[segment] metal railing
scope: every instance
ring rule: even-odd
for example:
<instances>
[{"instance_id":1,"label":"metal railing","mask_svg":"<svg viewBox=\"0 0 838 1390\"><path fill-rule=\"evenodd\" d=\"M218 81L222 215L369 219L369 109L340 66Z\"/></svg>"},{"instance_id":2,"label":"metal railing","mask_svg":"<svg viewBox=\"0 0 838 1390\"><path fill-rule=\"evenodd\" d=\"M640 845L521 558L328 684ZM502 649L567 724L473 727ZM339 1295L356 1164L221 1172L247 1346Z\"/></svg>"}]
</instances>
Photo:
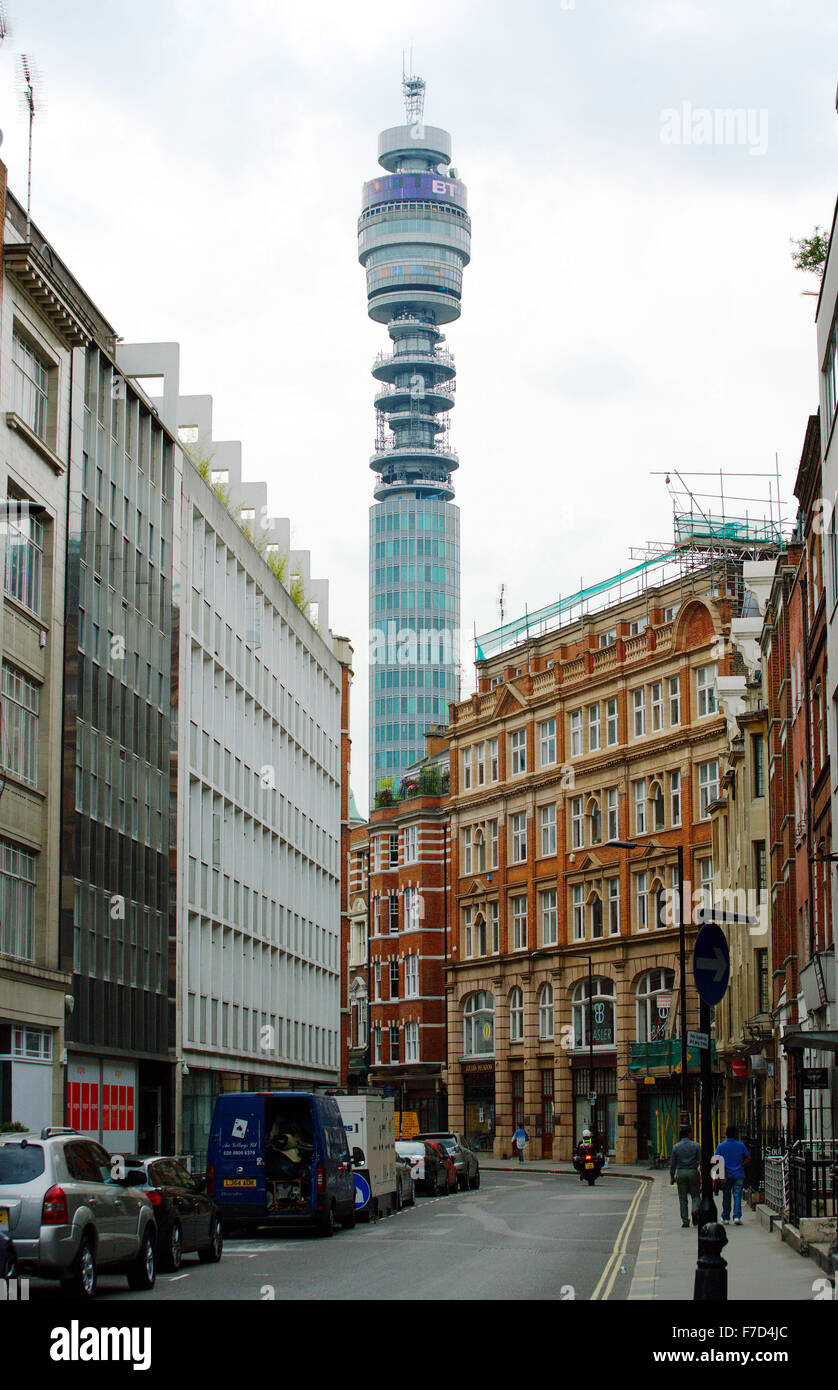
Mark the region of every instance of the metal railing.
<instances>
[{"instance_id":1,"label":"metal railing","mask_svg":"<svg viewBox=\"0 0 838 1390\"><path fill-rule=\"evenodd\" d=\"M836 1186L835 1169L838 1164L838 1140L803 1140L795 1142L788 1155L789 1174L788 1197L789 1221L798 1227L801 1219L822 1217L834 1219L838 1214L836 1210Z\"/></svg>"}]
</instances>

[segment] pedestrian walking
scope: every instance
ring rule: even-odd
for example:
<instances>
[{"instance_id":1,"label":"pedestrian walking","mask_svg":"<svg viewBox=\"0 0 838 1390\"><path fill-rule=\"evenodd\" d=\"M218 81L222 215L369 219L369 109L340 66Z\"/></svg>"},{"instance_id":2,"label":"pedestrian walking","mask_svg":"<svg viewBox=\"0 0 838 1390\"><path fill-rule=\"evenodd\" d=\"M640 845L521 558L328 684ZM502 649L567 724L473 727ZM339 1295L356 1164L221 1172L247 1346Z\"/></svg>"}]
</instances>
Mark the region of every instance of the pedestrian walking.
<instances>
[{"instance_id":1,"label":"pedestrian walking","mask_svg":"<svg viewBox=\"0 0 838 1390\"><path fill-rule=\"evenodd\" d=\"M518 1125L513 1135L513 1142L516 1146L520 1163L524 1163L524 1149L529 1137L527 1132L522 1123Z\"/></svg>"},{"instance_id":2,"label":"pedestrian walking","mask_svg":"<svg viewBox=\"0 0 838 1390\"><path fill-rule=\"evenodd\" d=\"M692 1224L697 1226L699 1208L701 1147L692 1136L691 1125L682 1125L679 1134L679 1141L673 1146L670 1159L670 1185L677 1185L682 1227L690 1227L689 1203L691 1198Z\"/></svg>"},{"instance_id":3,"label":"pedestrian walking","mask_svg":"<svg viewBox=\"0 0 838 1390\"><path fill-rule=\"evenodd\" d=\"M718 1144L715 1153L723 1158L725 1169L722 1203L722 1222L730 1225L731 1207L731 1198L733 1205L733 1224L742 1226L741 1211L742 1192L745 1180L745 1169L751 1157L747 1147L738 1138L737 1126L732 1125L727 1127L725 1140Z\"/></svg>"}]
</instances>

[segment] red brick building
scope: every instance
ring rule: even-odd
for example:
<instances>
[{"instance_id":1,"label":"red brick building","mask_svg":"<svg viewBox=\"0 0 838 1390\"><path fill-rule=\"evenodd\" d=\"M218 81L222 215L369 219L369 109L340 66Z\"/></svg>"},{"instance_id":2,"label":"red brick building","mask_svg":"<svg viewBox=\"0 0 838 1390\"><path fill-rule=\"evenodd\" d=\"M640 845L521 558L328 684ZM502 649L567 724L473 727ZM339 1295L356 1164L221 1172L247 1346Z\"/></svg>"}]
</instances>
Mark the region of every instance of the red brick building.
<instances>
[{"instance_id":1,"label":"red brick building","mask_svg":"<svg viewBox=\"0 0 838 1390\"><path fill-rule=\"evenodd\" d=\"M443 981L449 853L447 817L448 752L441 729L427 735L428 757L407 771L398 784L380 791L368 824L356 827L351 833L349 998L352 1022L349 1081L379 1087L395 1097L404 1135L417 1129L436 1129L447 1122L446 1099L442 1083L446 1051L446 1022ZM368 1012L369 1037L365 1027Z\"/></svg>"}]
</instances>

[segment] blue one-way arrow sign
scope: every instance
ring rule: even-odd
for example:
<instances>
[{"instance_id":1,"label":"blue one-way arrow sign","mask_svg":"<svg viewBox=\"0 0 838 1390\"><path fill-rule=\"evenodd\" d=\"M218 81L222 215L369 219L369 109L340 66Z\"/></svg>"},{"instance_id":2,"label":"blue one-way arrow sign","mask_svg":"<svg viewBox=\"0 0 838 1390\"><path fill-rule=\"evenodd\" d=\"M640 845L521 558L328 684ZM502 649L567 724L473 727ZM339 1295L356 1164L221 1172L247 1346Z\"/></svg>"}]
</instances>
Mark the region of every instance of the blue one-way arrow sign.
<instances>
[{"instance_id":1,"label":"blue one-way arrow sign","mask_svg":"<svg viewBox=\"0 0 838 1390\"><path fill-rule=\"evenodd\" d=\"M730 966L728 945L724 934L715 923L707 923L701 929L695 943L693 962L693 972L697 990L702 999L710 1005L716 1005L721 1001L728 987Z\"/></svg>"}]
</instances>

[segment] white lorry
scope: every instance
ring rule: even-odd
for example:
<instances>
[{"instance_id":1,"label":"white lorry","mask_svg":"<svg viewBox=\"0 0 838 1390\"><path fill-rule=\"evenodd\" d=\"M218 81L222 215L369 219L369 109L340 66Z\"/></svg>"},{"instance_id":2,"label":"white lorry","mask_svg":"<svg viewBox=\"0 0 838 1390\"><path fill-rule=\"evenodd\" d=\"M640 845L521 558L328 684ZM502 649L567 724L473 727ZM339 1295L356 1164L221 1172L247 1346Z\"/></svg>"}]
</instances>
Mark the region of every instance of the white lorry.
<instances>
[{"instance_id":1,"label":"white lorry","mask_svg":"<svg viewBox=\"0 0 838 1390\"><path fill-rule=\"evenodd\" d=\"M369 1094L347 1095L338 1094L334 1096L339 1107L347 1135L348 1146L353 1159L356 1217L368 1221L397 1208L397 1187L395 1137L395 1102L393 1098Z\"/></svg>"}]
</instances>

